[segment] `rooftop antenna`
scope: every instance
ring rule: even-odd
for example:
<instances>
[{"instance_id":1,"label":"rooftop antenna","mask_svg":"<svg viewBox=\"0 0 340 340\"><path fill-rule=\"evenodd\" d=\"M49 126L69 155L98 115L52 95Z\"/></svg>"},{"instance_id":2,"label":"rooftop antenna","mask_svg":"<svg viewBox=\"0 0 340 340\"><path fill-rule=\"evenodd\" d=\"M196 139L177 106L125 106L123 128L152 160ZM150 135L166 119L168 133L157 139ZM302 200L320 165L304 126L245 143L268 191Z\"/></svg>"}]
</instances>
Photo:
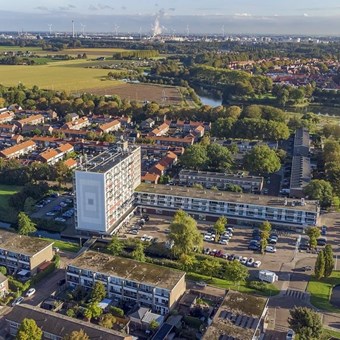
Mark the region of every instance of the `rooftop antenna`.
<instances>
[{"instance_id":1,"label":"rooftop antenna","mask_svg":"<svg viewBox=\"0 0 340 340\"><path fill-rule=\"evenodd\" d=\"M72 38L76 37L75 36L75 31L74 20L72 20Z\"/></svg>"},{"instance_id":2,"label":"rooftop antenna","mask_svg":"<svg viewBox=\"0 0 340 340\"><path fill-rule=\"evenodd\" d=\"M52 24L48 24L49 30L49 34L51 37L52 31Z\"/></svg>"}]
</instances>

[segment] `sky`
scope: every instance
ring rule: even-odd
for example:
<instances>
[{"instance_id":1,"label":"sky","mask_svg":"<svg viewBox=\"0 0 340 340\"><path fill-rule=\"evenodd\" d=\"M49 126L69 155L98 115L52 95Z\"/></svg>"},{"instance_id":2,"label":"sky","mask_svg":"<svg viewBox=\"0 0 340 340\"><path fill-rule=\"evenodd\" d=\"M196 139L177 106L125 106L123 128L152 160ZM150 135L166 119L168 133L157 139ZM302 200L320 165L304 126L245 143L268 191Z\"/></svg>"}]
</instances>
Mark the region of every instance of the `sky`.
<instances>
[{"instance_id":1,"label":"sky","mask_svg":"<svg viewBox=\"0 0 340 340\"><path fill-rule=\"evenodd\" d=\"M180 33L189 31L191 33L218 33L233 34L237 33L280 34L340 35L340 0L191 0L97 0L14 0L8 1L0 0L0 31L47 31L52 24L52 31L71 31L73 19L76 31L97 32L135 32L150 33L158 16L161 30L166 33Z\"/></svg>"}]
</instances>

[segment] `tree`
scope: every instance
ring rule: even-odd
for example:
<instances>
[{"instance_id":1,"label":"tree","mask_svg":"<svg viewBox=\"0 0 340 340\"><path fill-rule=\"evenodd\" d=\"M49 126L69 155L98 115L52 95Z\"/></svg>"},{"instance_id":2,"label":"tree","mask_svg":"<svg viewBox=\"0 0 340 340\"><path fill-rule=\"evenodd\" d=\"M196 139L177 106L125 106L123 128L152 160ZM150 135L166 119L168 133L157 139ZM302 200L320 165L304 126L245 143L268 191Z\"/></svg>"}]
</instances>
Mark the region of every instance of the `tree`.
<instances>
[{"instance_id":1,"label":"tree","mask_svg":"<svg viewBox=\"0 0 340 340\"><path fill-rule=\"evenodd\" d=\"M232 262L227 262L225 268L225 273L227 280L231 280L235 283L243 282L248 278L249 274L249 272L247 268L238 261L230 261Z\"/></svg>"},{"instance_id":2,"label":"tree","mask_svg":"<svg viewBox=\"0 0 340 340\"><path fill-rule=\"evenodd\" d=\"M103 312L103 311L98 304L98 302L91 302L85 310L84 312L84 316L90 321L92 318L96 318L100 316Z\"/></svg>"},{"instance_id":3,"label":"tree","mask_svg":"<svg viewBox=\"0 0 340 340\"><path fill-rule=\"evenodd\" d=\"M145 260L144 245L140 242L138 242L132 254L133 259L134 259L141 262L145 262Z\"/></svg>"},{"instance_id":4,"label":"tree","mask_svg":"<svg viewBox=\"0 0 340 340\"><path fill-rule=\"evenodd\" d=\"M16 337L17 340L41 340L43 335L43 334L42 330L38 327L35 321L36 320L24 318L21 323L18 330Z\"/></svg>"},{"instance_id":5,"label":"tree","mask_svg":"<svg viewBox=\"0 0 340 340\"><path fill-rule=\"evenodd\" d=\"M330 207L332 203L333 191L333 189L331 185L328 181L315 179L317 180L313 180L305 187L304 192L306 196L310 199L318 200L319 201L321 206L324 207Z\"/></svg>"},{"instance_id":6,"label":"tree","mask_svg":"<svg viewBox=\"0 0 340 340\"><path fill-rule=\"evenodd\" d=\"M111 240L110 244L108 245L107 249L111 254L116 256L121 254L121 253L123 249L123 245L121 241L120 241L116 235L114 235Z\"/></svg>"},{"instance_id":7,"label":"tree","mask_svg":"<svg viewBox=\"0 0 340 340\"><path fill-rule=\"evenodd\" d=\"M324 271L324 277L328 277L331 275L335 265L333 252L332 247L331 245L326 245L323 251L324 253L325 268Z\"/></svg>"},{"instance_id":8,"label":"tree","mask_svg":"<svg viewBox=\"0 0 340 340\"><path fill-rule=\"evenodd\" d=\"M320 236L320 231L318 227L308 227L306 230L306 234L309 238L309 245L311 249L315 249L317 245L317 240Z\"/></svg>"},{"instance_id":9,"label":"tree","mask_svg":"<svg viewBox=\"0 0 340 340\"><path fill-rule=\"evenodd\" d=\"M78 330L80 331L74 331L68 335L67 335L62 339L65 340L90 340L89 336L85 333L83 329Z\"/></svg>"},{"instance_id":10,"label":"tree","mask_svg":"<svg viewBox=\"0 0 340 340\"><path fill-rule=\"evenodd\" d=\"M23 212L20 212L18 215L18 233L22 235L27 235L36 232L36 224L32 222L30 218Z\"/></svg>"},{"instance_id":11,"label":"tree","mask_svg":"<svg viewBox=\"0 0 340 340\"><path fill-rule=\"evenodd\" d=\"M0 273L4 275L7 275L7 268L3 266L0 266Z\"/></svg>"},{"instance_id":12,"label":"tree","mask_svg":"<svg viewBox=\"0 0 340 340\"><path fill-rule=\"evenodd\" d=\"M191 255L185 254L181 254L179 261L181 265L183 270L188 271L192 268L195 262L195 257Z\"/></svg>"},{"instance_id":13,"label":"tree","mask_svg":"<svg viewBox=\"0 0 340 340\"><path fill-rule=\"evenodd\" d=\"M230 168L232 164L232 160L231 153L228 148L225 147L216 143L212 143L214 144L211 144L206 147L207 153L208 162L207 162L210 168L215 171L218 170L224 171Z\"/></svg>"},{"instance_id":14,"label":"tree","mask_svg":"<svg viewBox=\"0 0 340 340\"><path fill-rule=\"evenodd\" d=\"M202 272L205 275L210 276L212 280L213 275L217 276L217 274L220 268L221 268L221 264L215 259L206 259L200 263L201 268Z\"/></svg>"},{"instance_id":15,"label":"tree","mask_svg":"<svg viewBox=\"0 0 340 340\"><path fill-rule=\"evenodd\" d=\"M103 283L97 281L94 285L91 294L91 301L94 302L98 302L102 301L105 297L107 292L106 291L105 287Z\"/></svg>"},{"instance_id":16,"label":"tree","mask_svg":"<svg viewBox=\"0 0 340 340\"><path fill-rule=\"evenodd\" d=\"M292 310L290 310L290 316L288 320L291 330L292 328L299 337L299 340L315 340L320 338L322 331L322 323L319 314L312 310L306 307L296 307Z\"/></svg>"},{"instance_id":17,"label":"tree","mask_svg":"<svg viewBox=\"0 0 340 340\"><path fill-rule=\"evenodd\" d=\"M182 156L181 155L180 161L185 168L193 169L198 170L202 169L205 167L208 160L207 155L206 147L202 145L196 144L187 148Z\"/></svg>"},{"instance_id":18,"label":"tree","mask_svg":"<svg viewBox=\"0 0 340 340\"><path fill-rule=\"evenodd\" d=\"M268 221L264 221L260 226L261 234L261 238L260 242L261 248L261 252L264 253L267 245L268 245L268 240L270 236L271 229L271 225Z\"/></svg>"},{"instance_id":19,"label":"tree","mask_svg":"<svg viewBox=\"0 0 340 340\"><path fill-rule=\"evenodd\" d=\"M156 320L152 320L149 325L149 329L154 332L156 330L159 328L159 324Z\"/></svg>"},{"instance_id":20,"label":"tree","mask_svg":"<svg viewBox=\"0 0 340 340\"><path fill-rule=\"evenodd\" d=\"M324 253L322 250L318 255L316 260L315 267L315 276L319 281L323 276L324 278L325 270L325 258Z\"/></svg>"},{"instance_id":21,"label":"tree","mask_svg":"<svg viewBox=\"0 0 340 340\"><path fill-rule=\"evenodd\" d=\"M99 325L103 326L103 327L111 329L116 322L116 319L112 314L108 313L103 315L102 315L99 322Z\"/></svg>"},{"instance_id":22,"label":"tree","mask_svg":"<svg viewBox=\"0 0 340 340\"><path fill-rule=\"evenodd\" d=\"M182 210L176 211L176 213L170 227L169 239L173 241L174 243L172 250L175 255L178 256L182 254L191 254L195 248L199 249L203 246L203 241L202 236L197 228L197 224L195 220L185 212Z\"/></svg>"},{"instance_id":23,"label":"tree","mask_svg":"<svg viewBox=\"0 0 340 340\"><path fill-rule=\"evenodd\" d=\"M218 241L220 237L221 234L225 231L225 227L227 223L227 218L223 216L221 216L221 218L220 216L216 222L215 221L214 228L216 236L216 241Z\"/></svg>"},{"instance_id":24,"label":"tree","mask_svg":"<svg viewBox=\"0 0 340 340\"><path fill-rule=\"evenodd\" d=\"M274 150L270 149L267 145L263 145L259 146L256 146L244 156L244 165L246 169L254 173L262 173L260 174L269 173L273 173L279 170L281 166L279 157L277 155Z\"/></svg>"}]
</instances>

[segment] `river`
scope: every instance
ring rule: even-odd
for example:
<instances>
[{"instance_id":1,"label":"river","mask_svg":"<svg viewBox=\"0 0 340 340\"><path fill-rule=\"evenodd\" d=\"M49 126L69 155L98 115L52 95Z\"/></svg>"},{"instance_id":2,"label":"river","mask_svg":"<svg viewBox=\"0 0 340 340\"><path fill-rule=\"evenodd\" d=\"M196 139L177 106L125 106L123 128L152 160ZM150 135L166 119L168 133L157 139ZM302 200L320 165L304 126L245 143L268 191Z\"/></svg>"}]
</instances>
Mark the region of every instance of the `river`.
<instances>
[{"instance_id":1,"label":"river","mask_svg":"<svg viewBox=\"0 0 340 340\"><path fill-rule=\"evenodd\" d=\"M199 96L200 99L203 105L208 105L214 107L222 105L222 99L218 99L211 97L203 96Z\"/></svg>"}]
</instances>

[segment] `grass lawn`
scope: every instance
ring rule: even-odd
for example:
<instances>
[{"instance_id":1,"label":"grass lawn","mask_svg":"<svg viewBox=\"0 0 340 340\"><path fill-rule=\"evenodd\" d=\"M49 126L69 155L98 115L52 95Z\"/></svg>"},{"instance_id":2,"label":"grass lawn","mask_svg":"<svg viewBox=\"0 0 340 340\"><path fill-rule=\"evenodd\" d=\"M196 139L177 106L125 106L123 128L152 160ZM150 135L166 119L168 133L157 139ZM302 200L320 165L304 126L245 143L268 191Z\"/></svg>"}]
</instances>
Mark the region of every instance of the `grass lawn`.
<instances>
[{"instance_id":1,"label":"grass lawn","mask_svg":"<svg viewBox=\"0 0 340 340\"><path fill-rule=\"evenodd\" d=\"M27 88L36 85L43 89L62 90L69 92L85 91L88 89L102 89L111 87L118 84L122 84L122 82L106 80L106 76L110 70L90 68L86 68L76 67L80 63L84 64L84 60L72 60L68 61L60 61L49 63L45 65L36 65L32 66L20 65L0 65L1 80L0 83L5 86L17 86L21 81Z\"/></svg>"},{"instance_id":2,"label":"grass lawn","mask_svg":"<svg viewBox=\"0 0 340 340\"><path fill-rule=\"evenodd\" d=\"M2 221L12 223L16 221L17 213L17 211L13 208L9 206L8 202L10 197L14 194L20 191L22 187L18 186L8 185L0 185L0 221Z\"/></svg>"},{"instance_id":3,"label":"grass lawn","mask_svg":"<svg viewBox=\"0 0 340 340\"><path fill-rule=\"evenodd\" d=\"M327 340L331 338L331 337L335 338L340 339L340 331L337 331L331 330L327 328L323 328L323 332L321 338L321 340Z\"/></svg>"},{"instance_id":4,"label":"grass lawn","mask_svg":"<svg viewBox=\"0 0 340 340\"><path fill-rule=\"evenodd\" d=\"M217 278L212 278L212 281L210 277L194 273L190 273L186 276L189 280L196 281L203 281L213 286L224 289L230 289L238 291L244 293L255 293L260 295L269 296L273 296L278 294L280 289L276 288L273 284L267 284L267 290L263 291L256 290L247 286L246 283L241 283L240 285L236 285L231 281L221 279Z\"/></svg>"},{"instance_id":5,"label":"grass lawn","mask_svg":"<svg viewBox=\"0 0 340 340\"><path fill-rule=\"evenodd\" d=\"M80 250L80 246L75 243L58 240L57 240L46 238L43 239L53 242L54 242L53 246L58 248L63 251L73 252L75 253L79 251Z\"/></svg>"},{"instance_id":6,"label":"grass lawn","mask_svg":"<svg viewBox=\"0 0 340 340\"><path fill-rule=\"evenodd\" d=\"M334 271L329 278L325 278L319 281L312 276L308 284L307 290L311 295L311 303L317 308L328 311L333 312L340 312L340 309L333 306L330 302L330 298L333 286L340 284L340 271Z\"/></svg>"}]
</instances>

